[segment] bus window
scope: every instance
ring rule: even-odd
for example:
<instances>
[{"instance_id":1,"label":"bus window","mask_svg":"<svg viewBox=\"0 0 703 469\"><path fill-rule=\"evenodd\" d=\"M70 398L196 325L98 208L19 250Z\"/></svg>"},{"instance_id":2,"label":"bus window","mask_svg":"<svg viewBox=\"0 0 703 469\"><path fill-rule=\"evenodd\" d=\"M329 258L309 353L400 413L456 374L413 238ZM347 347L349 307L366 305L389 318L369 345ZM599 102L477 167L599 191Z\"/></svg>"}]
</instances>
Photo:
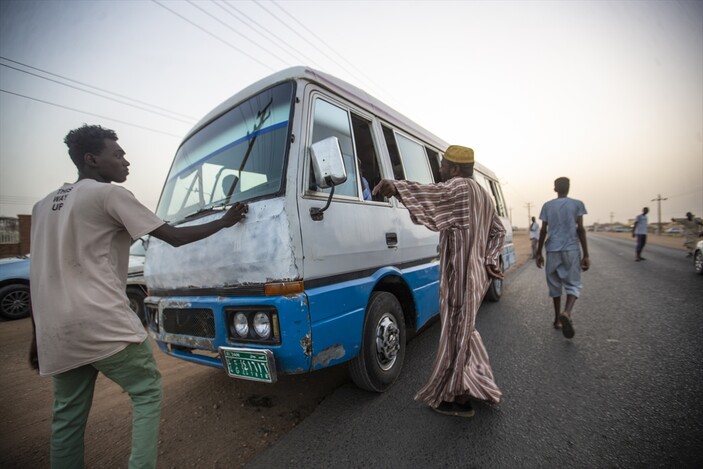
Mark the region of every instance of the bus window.
<instances>
[{"instance_id":1,"label":"bus window","mask_svg":"<svg viewBox=\"0 0 703 469\"><path fill-rule=\"evenodd\" d=\"M354 114L351 116L357 159L359 166L359 173L362 179L365 179L368 185L368 191L364 191L362 182L362 200L370 200L383 201L384 197L379 194L374 197L371 195L371 191L378 182L382 179L379 161L372 136L371 123L368 121Z\"/></svg>"},{"instance_id":2,"label":"bus window","mask_svg":"<svg viewBox=\"0 0 703 469\"><path fill-rule=\"evenodd\" d=\"M405 180L405 175L398 148L393 130L385 126L382 126L385 140L388 151L393 169L394 177L397 180Z\"/></svg>"},{"instance_id":3,"label":"bus window","mask_svg":"<svg viewBox=\"0 0 703 469\"><path fill-rule=\"evenodd\" d=\"M435 183L441 182L440 167L439 158L439 154L433 150L427 147L425 147L428 157L433 177Z\"/></svg>"},{"instance_id":4,"label":"bus window","mask_svg":"<svg viewBox=\"0 0 703 469\"><path fill-rule=\"evenodd\" d=\"M480 173L474 170L473 177L474 180L485 190L490 193L492 193L492 191L488 182L484 176Z\"/></svg>"},{"instance_id":5,"label":"bus window","mask_svg":"<svg viewBox=\"0 0 703 469\"><path fill-rule=\"evenodd\" d=\"M396 139L400 152L407 181L408 180L424 184L432 183L432 178L428 164L427 157L423 146L413 141L401 134L397 134Z\"/></svg>"},{"instance_id":6,"label":"bus window","mask_svg":"<svg viewBox=\"0 0 703 469\"><path fill-rule=\"evenodd\" d=\"M318 97L315 101L314 108L312 138L311 144L332 136L337 137L342 153L347 174L347 180L335 188L335 195L341 195L355 197L359 197L356 164L354 153L349 113L345 110ZM309 186L310 191L329 193L330 189L322 189L316 186L312 165L310 165L309 180Z\"/></svg>"},{"instance_id":7,"label":"bus window","mask_svg":"<svg viewBox=\"0 0 703 469\"><path fill-rule=\"evenodd\" d=\"M502 195L500 188L496 182L492 180L488 180L492 195L493 195L496 207L496 212L497 210L499 216L507 217L507 213Z\"/></svg>"}]
</instances>

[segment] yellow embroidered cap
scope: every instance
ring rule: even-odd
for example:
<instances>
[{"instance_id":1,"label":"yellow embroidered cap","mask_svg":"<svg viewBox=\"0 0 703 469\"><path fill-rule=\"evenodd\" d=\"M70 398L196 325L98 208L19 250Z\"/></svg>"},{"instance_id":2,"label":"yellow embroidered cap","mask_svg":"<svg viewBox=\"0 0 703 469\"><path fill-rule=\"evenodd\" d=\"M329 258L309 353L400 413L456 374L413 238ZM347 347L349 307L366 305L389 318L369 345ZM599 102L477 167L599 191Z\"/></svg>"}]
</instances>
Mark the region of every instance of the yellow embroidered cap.
<instances>
[{"instance_id":1,"label":"yellow embroidered cap","mask_svg":"<svg viewBox=\"0 0 703 469\"><path fill-rule=\"evenodd\" d=\"M474 153L473 149L467 147L456 145L450 145L445 152L444 157L449 161L456 163L464 164L469 163L474 163Z\"/></svg>"}]
</instances>

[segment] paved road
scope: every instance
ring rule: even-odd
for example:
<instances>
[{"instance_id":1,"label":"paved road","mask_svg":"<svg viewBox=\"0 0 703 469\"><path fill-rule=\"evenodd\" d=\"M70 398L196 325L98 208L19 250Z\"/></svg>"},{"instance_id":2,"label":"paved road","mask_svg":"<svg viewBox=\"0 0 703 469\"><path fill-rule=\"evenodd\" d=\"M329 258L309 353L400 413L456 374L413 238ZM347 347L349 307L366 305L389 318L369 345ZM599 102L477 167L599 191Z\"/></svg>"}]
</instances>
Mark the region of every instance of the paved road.
<instances>
[{"instance_id":1,"label":"paved road","mask_svg":"<svg viewBox=\"0 0 703 469\"><path fill-rule=\"evenodd\" d=\"M476 325L484 338L498 383L505 395L499 408L478 407L474 419L441 416L413 399L414 394L428 378L439 333L437 324L410 342L402 375L389 392L377 396L346 384L325 400L310 417L245 467L367 468L464 467L508 468L519 467L703 467L703 307L703 277L694 275L691 264L679 250L652 246L645 249L646 262L633 262L633 243L599 236L589 236L593 266L584 276L584 289L575 311L576 338L569 341L551 327L552 312L542 271L530 263L511 274L501 303L482 305Z\"/></svg>"}]
</instances>

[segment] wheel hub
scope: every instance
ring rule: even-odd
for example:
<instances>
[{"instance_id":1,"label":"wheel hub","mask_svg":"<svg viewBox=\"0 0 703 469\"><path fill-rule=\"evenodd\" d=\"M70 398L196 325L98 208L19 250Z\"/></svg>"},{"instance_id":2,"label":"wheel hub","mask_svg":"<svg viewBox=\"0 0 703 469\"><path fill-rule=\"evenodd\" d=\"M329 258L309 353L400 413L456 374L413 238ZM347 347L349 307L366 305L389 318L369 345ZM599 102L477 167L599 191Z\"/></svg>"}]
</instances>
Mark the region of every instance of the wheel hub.
<instances>
[{"instance_id":1,"label":"wheel hub","mask_svg":"<svg viewBox=\"0 0 703 469\"><path fill-rule=\"evenodd\" d=\"M384 315L378 324L376 338L377 357L380 367L384 370L389 370L395 363L400 346L400 331L395 321L388 315Z\"/></svg>"}]
</instances>

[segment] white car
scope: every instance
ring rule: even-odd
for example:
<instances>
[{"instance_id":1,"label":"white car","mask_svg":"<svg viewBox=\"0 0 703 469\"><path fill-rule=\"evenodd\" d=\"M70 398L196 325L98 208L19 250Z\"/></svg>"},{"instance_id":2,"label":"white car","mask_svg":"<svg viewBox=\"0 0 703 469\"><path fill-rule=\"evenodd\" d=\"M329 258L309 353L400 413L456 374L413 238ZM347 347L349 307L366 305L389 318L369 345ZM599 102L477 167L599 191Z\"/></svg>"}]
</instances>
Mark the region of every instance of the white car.
<instances>
[{"instance_id":1,"label":"white car","mask_svg":"<svg viewBox=\"0 0 703 469\"><path fill-rule=\"evenodd\" d=\"M703 240L699 240L697 244L693 254L694 264L694 268L697 273L703 275Z\"/></svg>"},{"instance_id":2,"label":"white car","mask_svg":"<svg viewBox=\"0 0 703 469\"><path fill-rule=\"evenodd\" d=\"M145 248L143 239L136 239L133 243L130 249L129 264L126 292L129 299L129 303L131 308L144 323L145 320L143 300L147 297L147 291L144 276Z\"/></svg>"}]
</instances>

